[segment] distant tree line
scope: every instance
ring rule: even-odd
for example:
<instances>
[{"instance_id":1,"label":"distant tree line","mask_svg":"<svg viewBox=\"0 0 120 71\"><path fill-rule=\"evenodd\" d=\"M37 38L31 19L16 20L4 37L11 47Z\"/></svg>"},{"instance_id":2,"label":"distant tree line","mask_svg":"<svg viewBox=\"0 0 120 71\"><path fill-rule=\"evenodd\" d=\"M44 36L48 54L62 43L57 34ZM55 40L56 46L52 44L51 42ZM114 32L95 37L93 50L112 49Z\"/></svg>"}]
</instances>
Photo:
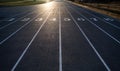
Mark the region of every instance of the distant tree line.
<instances>
[{"instance_id":1,"label":"distant tree line","mask_svg":"<svg viewBox=\"0 0 120 71\"><path fill-rule=\"evenodd\" d=\"M0 0L0 2L9 2L20 1L29 1L27 0ZM32 1L38 1L36 0L29 0Z\"/></svg>"},{"instance_id":2,"label":"distant tree line","mask_svg":"<svg viewBox=\"0 0 120 71\"><path fill-rule=\"evenodd\" d=\"M0 2L9 2L20 1L24 1L22 0L0 0Z\"/></svg>"},{"instance_id":3,"label":"distant tree line","mask_svg":"<svg viewBox=\"0 0 120 71\"><path fill-rule=\"evenodd\" d=\"M96 3L106 3L116 1L120 1L120 0L69 0L72 1L76 1L83 2Z\"/></svg>"}]
</instances>

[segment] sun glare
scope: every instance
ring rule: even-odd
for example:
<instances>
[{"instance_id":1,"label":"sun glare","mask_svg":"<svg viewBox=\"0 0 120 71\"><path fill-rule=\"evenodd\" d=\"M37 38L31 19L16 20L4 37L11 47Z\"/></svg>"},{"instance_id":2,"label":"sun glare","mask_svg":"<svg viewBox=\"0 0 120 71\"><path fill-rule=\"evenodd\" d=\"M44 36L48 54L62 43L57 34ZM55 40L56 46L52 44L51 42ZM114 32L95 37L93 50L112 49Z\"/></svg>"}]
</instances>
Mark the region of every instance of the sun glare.
<instances>
[{"instance_id":1,"label":"sun glare","mask_svg":"<svg viewBox=\"0 0 120 71\"><path fill-rule=\"evenodd\" d=\"M51 0L46 0L46 2L49 2Z\"/></svg>"},{"instance_id":2,"label":"sun glare","mask_svg":"<svg viewBox=\"0 0 120 71\"><path fill-rule=\"evenodd\" d=\"M47 8L51 8L52 7L52 3L51 2L47 2L46 4L45 2L45 7Z\"/></svg>"}]
</instances>

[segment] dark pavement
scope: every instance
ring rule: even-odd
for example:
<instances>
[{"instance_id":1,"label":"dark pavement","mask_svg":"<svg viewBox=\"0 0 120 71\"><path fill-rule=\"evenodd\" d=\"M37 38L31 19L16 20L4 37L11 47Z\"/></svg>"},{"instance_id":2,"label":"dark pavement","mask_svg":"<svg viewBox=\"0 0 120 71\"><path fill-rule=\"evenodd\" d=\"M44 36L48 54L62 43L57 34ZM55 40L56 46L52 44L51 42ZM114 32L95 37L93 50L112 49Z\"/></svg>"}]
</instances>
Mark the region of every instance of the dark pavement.
<instances>
[{"instance_id":1,"label":"dark pavement","mask_svg":"<svg viewBox=\"0 0 120 71\"><path fill-rule=\"evenodd\" d=\"M53 1L51 2L39 5L28 6L16 7L0 7L0 71L119 71L120 69L120 20L98 13L82 7L73 4L69 2L63 1Z\"/></svg>"}]
</instances>

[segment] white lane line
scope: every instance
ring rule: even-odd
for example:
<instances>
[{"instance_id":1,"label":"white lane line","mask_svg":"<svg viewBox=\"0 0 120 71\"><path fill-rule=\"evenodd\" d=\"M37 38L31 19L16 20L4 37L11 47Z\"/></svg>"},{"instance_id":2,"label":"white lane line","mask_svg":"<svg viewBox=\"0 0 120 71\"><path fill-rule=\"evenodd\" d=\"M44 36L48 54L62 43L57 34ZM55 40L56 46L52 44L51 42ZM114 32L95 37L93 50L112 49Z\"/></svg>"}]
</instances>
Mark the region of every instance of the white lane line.
<instances>
[{"instance_id":1,"label":"white lane line","mask_svg":"<svg viewBox=\"0 0 120 71\"><path fill-rule=\"evenodd\" d=\"M11 71L15 71L16 68L25 54L34 40L40 31L42 27L43 27L49 17L51 13L50 12L44 21L35 34L27 46L23 52L20 56L19 58L11 70Z\"/></svg>"},{"instance_id":2,"label":"white lane line","mask_svg":"<svg viewBox=\"0 0 120 71\"><path fill-rule=\"evenodd\" d=\"M120 27L117 26L111 23L104 20L97 16L95 16L95 15L88 12L81 8L82 10L83 11L99 19L106 23L107 23L112 26L118 29L120 29Z\"/></svg>"},{"instance_id":3,"label":"white lane line","mask_svg":"<svg viewBox=\"0 0 120 71\"><path fill-rule=\"evenodd\" d=\"M84 10L82 6L81 8L78 8L79 9L95 17L108 24L118 29L120 29L120 27L113 24L104 20L97 16ZM73 5L71 5L75 7L73 8L77 8L77 7ZM87 10L86 7L85 9Z\"/></svg>"},{"instance_id":4,"label":"white lane line","mask_svg":"<svg viewBox=\"0 0 120 71\"><path fill-rule=\"evenodd\" d=\"M75 23L78 27L81 32L90 45L99 58L107 70L107 71L111 71L111 70L107 64L106 63L98 52L95 48L91 42L82 29L78 24L77 21L76 21L68 10L67 8L67 11Z\"/></svg>"},{"instance_id":5,"label":"white lane line","mask_svg":"<svg viewBox=\"0 0 120 71\"><path fill-rule=\"evenodd\" d=\"M120 44L120 41L118 40L114 37L101 28L95 24L83 15L81 14L76 10L72 8L70 9L72 9L77 13L83 17L87 20L93 25L99 29L100 30L111 38L115 41Z\"/></svg>"},{"instance_id":6,"label":"white lane line","mask_svg":"<svg viewBox=\"0 0 120 71\"><path fill-rule=\"evenodd\" d=\"M9 17L9 18L16 17L16 16L24 14L32 10L30 10L20 13L14 15Z\"/></svg>"},{"instance_id":7,"label":"white lane line","mask_svg":"<svg viewBox=\"0 0 120 71\"><path fill-rule=\"evenodd\" d=\"M36 18L40 15L40 14L36 16L28 22L22 26L14 32L4 39L5 40L0 41L0 45L4 43L4 42L10 38L19 31L26 26ZM45 12L40 13L43 14Z\"/></svg>"},{"instance_id":8,"label":"white lane line","mask_svg":"<svg viewBox=\"0 0 120 71\"><path fill-rule=\"evenodd\" d=\"M119 20L109 16L104 14L99 13L95 11L90 10L86 8L80 6L80 7L92 12L94 12L98 14L103 16L104 17L109 17L116 20L116 21L120 22ZM72 3L68 3L71 5L72 4L72 6L76 7L77 9L76 5L73 4ZM78 7L78 9L79 9L79 8Z\"/></svg>"},{"instance_id":9,"label":"white lane line","mask_svg":"<svg viewBox=\"0 0 120 71\"><path fill-rule=\"evenodd\" d=\"M0 30L1 30L9 26L10 25L11 25L23 18L24 18L29 15L34 13L35 12L37 12L35 11L30 13L27 13L29 14L22 16L24 17L21 17L18 19L10 23L8 23L8 24L1 27L0 26Z\"/></svg>"},{"instance_id":10,"label":"white lane line","mask_svg":"<svg viewBox=\"0 0 120 71\"><path fill-rule=\"evenodd\" d=\"M60 7L59 10L59 71L62 71L62 46L61 33L61 18Z\"/></svg>"},{"instance_id":11,"label":"white lane line","mask_svg":"<svg viewBox=\"0 0 120 71\"><path fill-rule=\"evenodd\" d=\"M11 18L7 21L11 21L10 22L14 20L15 20L15 18Z\"/></svg>"}]
</instances>

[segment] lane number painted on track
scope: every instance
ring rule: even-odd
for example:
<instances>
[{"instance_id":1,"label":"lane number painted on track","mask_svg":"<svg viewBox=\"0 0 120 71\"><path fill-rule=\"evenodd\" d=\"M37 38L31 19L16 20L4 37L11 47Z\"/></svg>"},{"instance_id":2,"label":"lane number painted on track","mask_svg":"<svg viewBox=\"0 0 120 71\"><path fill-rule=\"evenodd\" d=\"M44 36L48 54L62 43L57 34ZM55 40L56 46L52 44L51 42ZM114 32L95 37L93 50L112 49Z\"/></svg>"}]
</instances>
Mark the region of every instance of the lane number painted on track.
<instances>
[{"instance_id":1,"label":"lane number painted on track","mask_svg":"<svg viewBox=\"0 0 120 71\"><path fill-rule=\"evenodd\" d=\"M43 18L38 18L34 21L43 21Z\"/></svg>"},{"instance_id":2,"label":"lane number painted on track","mask_svg":"<svg viewBox=\"0 0 120 71\"><path fill-rule=\"evenodd\" d=\"M64 21L71 21L71 19L69 18L64 18Z\"/></svg>"},{"instance_id":3,"label":"lane number painted on track","mask_svg":"<svg viewBox=\"0 0 120 71\"><path fill-rule=\"evenodd\" d=\"M49 20L51 21L57 21L57 19L56 18L52 18L52 19Z\"/></svg>"},{"instance_id":4,"label":"lane number painted on track","mask_svg":"<svg viewBox=\"0 0 120 71\"><path fill-rule=\"evenodd\" d=\"M83 18L77 18L78 21L85 21L85 19Z\"/></svg>"},{"instance_id":5,"label":"lane number painted on track","mask_svg":"<svg viewBox=\"0 0 120 71\"><path fill-rule=\"evenodd\" d=\"M97 21L99 20L95 18L90 18L90 20Z\"/></svg>"},{"instance_id":6,"label":"lane number painted on track","mask_svg":"<svg viewBox=\"0 0 120 71\"><path fill-rule=\"evenodd\" d=\"M104 18L105 21L114 21L114 19L110 18Z\"/></svg>"},{"instance_id":7,"label":"lane number painted on track","mask_svg":"<svg viewBox=\"0 0 120 71\"><path fill-rule=\"evenodd\" d=\"M25 18L20 21L29 21L31 19L29 18Z\"/></svg>"},{"instance_id":8,"label":"lane number painted on track","mask_svg":"<svg viewBox=\"0 0 120 71\"><path fill-rule=\"evenodd\" d=\"M103 18L103 20L112 22L113 21L115 20L111 18ZM80 21L86 21L86 19L79 17L75 20ZM62 19L67 22L71 21L71 19L66 17ZM22 18L24 19L20 20L21 21L26 22L24 21L28 21L32 18ZM43 21L45 19L41 18L36 18L35 21ZM96 18L92 17L93 18L89 18L90 20L95 21L100 21ZM10 21L11 22L16 20L16 18L11 18L6 21ZM56 20L57 22L57 18L52 18L48 20L55 22Z\"/></svg>"}]
</instances>

